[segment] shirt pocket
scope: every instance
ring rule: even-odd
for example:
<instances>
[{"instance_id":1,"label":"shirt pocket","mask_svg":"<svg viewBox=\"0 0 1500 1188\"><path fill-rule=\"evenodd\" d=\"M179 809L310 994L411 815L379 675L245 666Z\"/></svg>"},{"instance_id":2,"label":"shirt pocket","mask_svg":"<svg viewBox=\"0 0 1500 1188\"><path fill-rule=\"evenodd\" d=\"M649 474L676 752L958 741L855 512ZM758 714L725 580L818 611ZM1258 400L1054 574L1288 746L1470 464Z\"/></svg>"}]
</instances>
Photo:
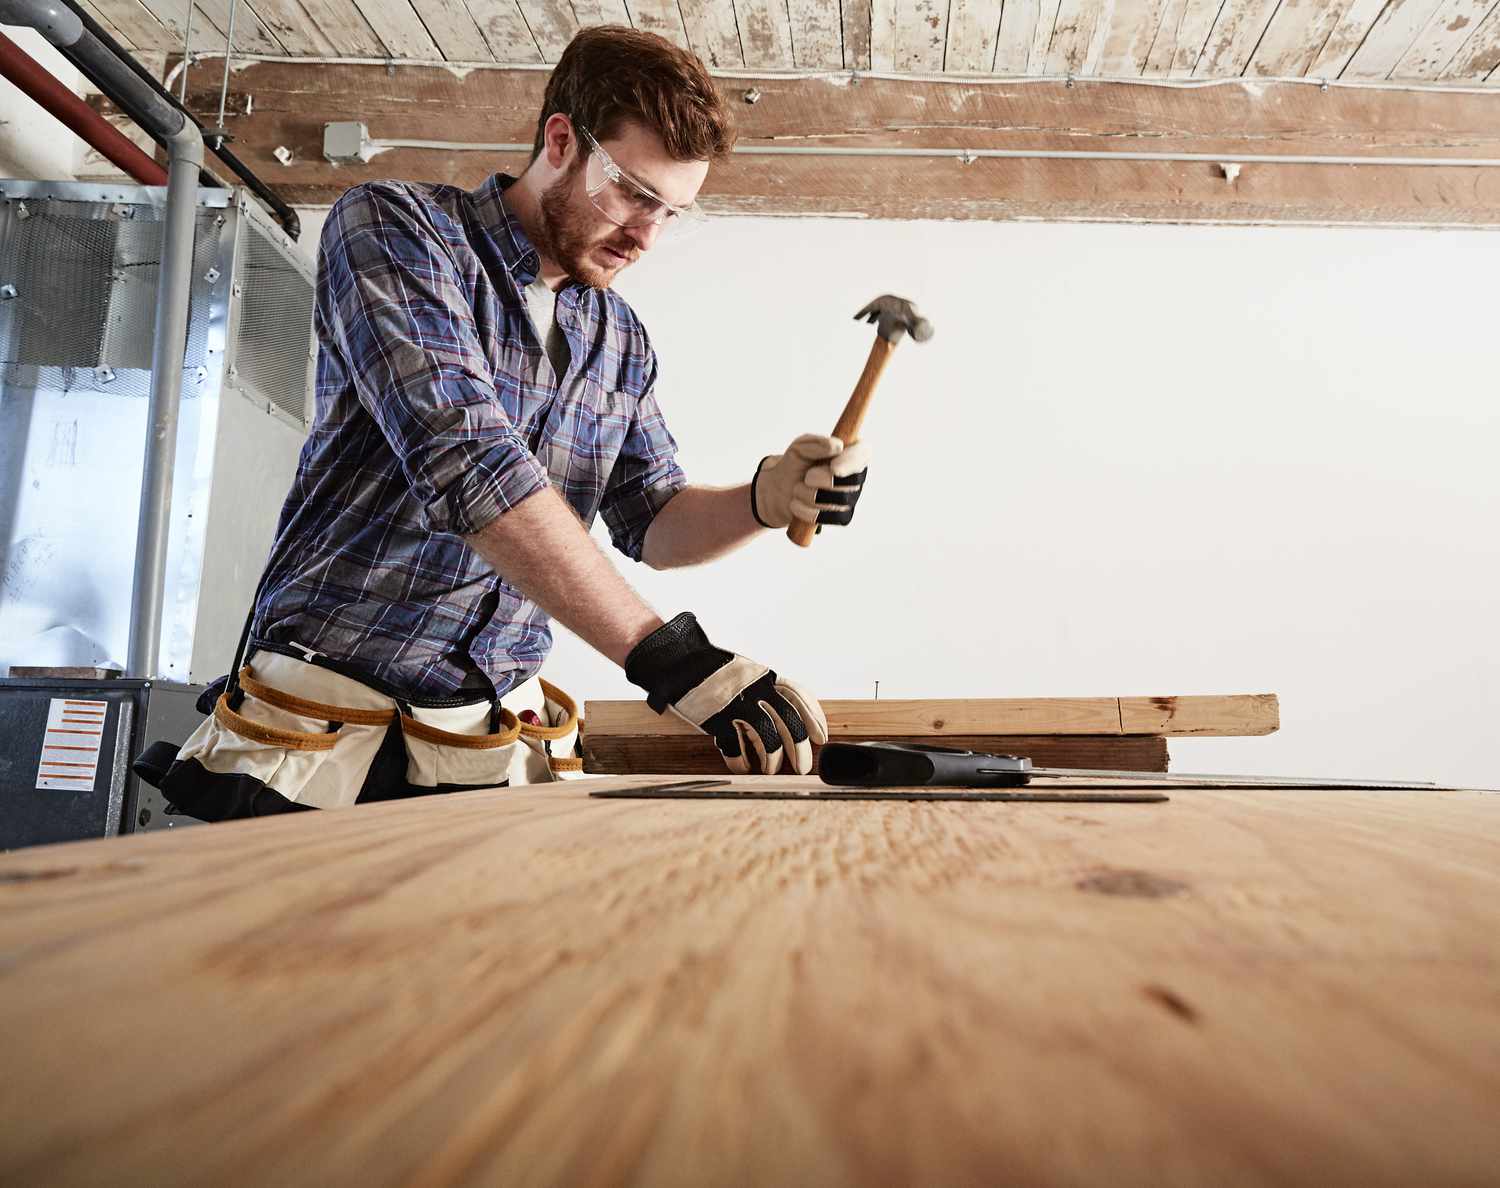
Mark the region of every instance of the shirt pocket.
<instances>
[{"instance_id":1,"label":"shirt pocket","mask_svg":"<svg viewBox=\"0 0 1500 1188\"><path fill-rule=\"evenodd\" d=\"M560 402L554 419L547 431L539 459L546 468L553 483L587 523L597 510L610 476L626 442L634 414L635 398L625 391L606 392L599 390L580 397Z\"/></svg>"}]
</instances>

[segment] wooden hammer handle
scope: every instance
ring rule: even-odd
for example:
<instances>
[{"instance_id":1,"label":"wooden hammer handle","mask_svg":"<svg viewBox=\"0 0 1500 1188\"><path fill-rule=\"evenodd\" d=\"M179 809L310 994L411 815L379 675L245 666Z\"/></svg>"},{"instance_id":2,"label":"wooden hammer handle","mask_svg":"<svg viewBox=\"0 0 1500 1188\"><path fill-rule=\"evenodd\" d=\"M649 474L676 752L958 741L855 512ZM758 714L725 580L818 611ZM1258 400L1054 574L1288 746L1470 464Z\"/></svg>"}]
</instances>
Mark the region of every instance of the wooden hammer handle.
<instances>
[{"instance_id":1,"label":"wooden hammer handle","mask_svg":"<svg viewBox=\"0 0 1500 1188\"><path fill-rule=\"evenodd\" d=\"M883 337L877 336L873 344L864 369L832 433L843 442L846 447L856 440L876 386L896 345ZM793 520L787 531L788 538L799 547L809 547L816 533L817 523L803 520Z\"/></svg>"}]
</instances>

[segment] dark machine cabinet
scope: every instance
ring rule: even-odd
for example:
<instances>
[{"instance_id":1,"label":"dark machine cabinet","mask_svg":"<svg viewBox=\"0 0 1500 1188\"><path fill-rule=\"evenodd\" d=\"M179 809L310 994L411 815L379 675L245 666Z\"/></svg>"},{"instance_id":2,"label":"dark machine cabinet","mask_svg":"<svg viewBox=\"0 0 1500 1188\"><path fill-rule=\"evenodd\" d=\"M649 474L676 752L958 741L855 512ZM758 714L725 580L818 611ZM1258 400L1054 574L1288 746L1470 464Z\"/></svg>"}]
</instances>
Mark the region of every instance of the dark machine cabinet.
<instances>
[{"instance_id":1,"label":"dark machine cabinet","mask_svg":"<svg viewBox=\"0 0 1500 1188\"><path fill-rule=\"evenodd\" d=\"M134 775L129 764L148 743L160 740L182 743L203 719L194 706L202 687L163 681L0 678L0 850L196 824L197 820L175 811L156 789ZM47 756L72 760L76 778L56 779L46 775L59 769L44 765L44 745L57 740L61 722L78 732L66 741L85 745L64 755L49 747ZM99 750L90 781L88 771L95 742Z\"/></svg>"}]
</instances>

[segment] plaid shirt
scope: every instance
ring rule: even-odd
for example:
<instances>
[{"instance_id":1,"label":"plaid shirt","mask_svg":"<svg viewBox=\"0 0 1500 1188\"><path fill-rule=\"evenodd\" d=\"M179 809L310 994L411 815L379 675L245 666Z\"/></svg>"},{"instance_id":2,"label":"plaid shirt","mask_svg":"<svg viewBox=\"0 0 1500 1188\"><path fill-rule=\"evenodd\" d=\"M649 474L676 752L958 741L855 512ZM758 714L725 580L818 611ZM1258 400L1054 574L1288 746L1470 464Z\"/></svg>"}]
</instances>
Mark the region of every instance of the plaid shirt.
<instances>
[{"instance_id":1,"label":"plaid shirt","mask_svg":"<svg viewBox=\"0 0 1500 1188\"><path fill-rule=\"evenodd\" d=\"M557 379L532 326L521 289L537 276L539 257L500 198L512 179L497 174L471 193L451 186L384 181L356 186L335 203L322 233L315 319L318 342L316 412L257 595L252 636L259 643L307 648L413 697L440 698L490 682L500 694L537 672L552 646L548 616L468 547L461 536L475 532L550 482L588 525L602 513L617 549L639 561L647 527L661 507L686 483L655 397L657 359L637 315L616 293L571 282L558 293L556 317L571 352L566 374Z\"/></svg>"}]
</instances>

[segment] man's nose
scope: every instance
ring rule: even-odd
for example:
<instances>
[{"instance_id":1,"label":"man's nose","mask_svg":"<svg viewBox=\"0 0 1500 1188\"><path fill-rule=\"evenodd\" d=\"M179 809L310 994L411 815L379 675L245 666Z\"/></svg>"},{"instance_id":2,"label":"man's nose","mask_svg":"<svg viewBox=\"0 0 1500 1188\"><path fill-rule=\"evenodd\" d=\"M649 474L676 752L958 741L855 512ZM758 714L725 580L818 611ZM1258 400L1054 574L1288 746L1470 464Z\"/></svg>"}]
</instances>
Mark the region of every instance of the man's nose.
<instances>
[{"instance_id":1,"label":"man's nose","mask_svg":"<svg viewBox=\"0 0 1500 1188\"><path fill-rule=\"evenodd\" d=\"M661 232L661 223L650 223L642 225L622 228L639 251L644 252L651 248Z\"/></svg>"}]
</instances>

